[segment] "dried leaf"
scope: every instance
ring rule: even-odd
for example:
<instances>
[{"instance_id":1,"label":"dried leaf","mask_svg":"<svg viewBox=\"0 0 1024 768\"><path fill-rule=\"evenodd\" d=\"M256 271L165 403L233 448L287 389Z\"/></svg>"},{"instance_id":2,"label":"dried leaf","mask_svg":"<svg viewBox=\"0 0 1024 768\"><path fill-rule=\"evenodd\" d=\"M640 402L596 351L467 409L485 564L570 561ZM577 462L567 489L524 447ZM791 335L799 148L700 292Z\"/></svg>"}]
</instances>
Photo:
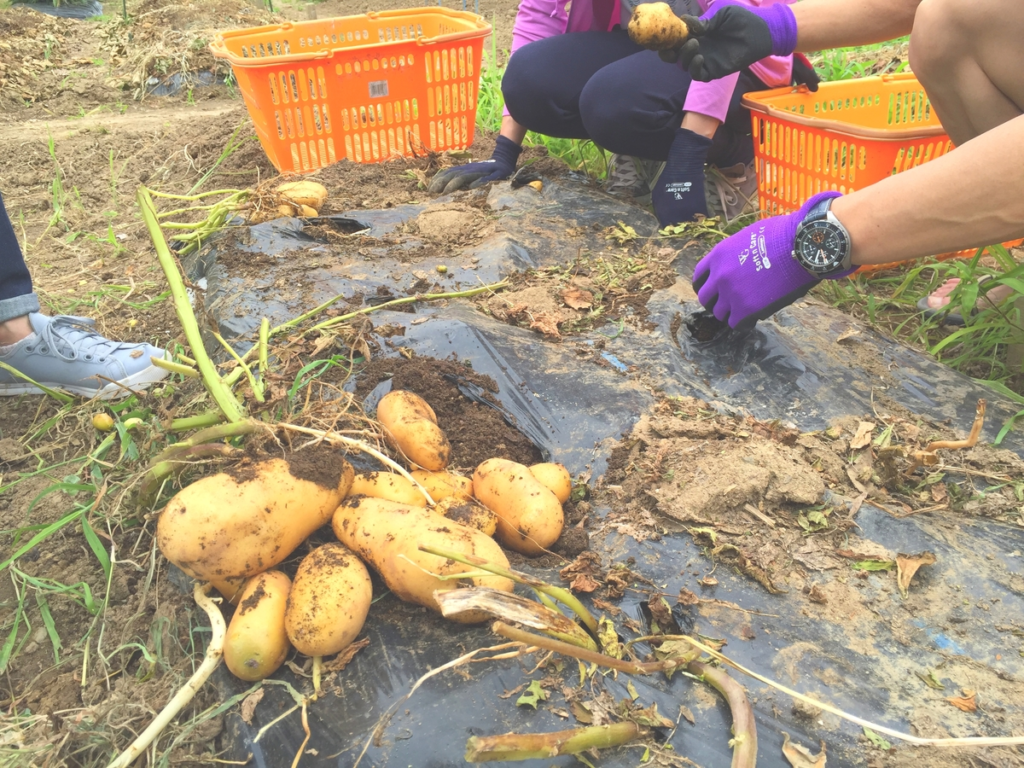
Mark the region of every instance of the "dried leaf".
<instances>
[{"instance_id":1,"label":"dried leaf","mask_svg":"<svg viewBox=\"0 0 1024 768\"><path fill-rule=\"evenodd\" d=\"M633 701L635 701L639 698L639 694L636 690L634 685L633 685L632 681L627 681L627 691Z\"/></svg>"},{"instance_id":2,"label":"dried leaf","mask_svg":"<svg viewBox=\"0 0 1024 768\"><path fill-rule=\"evenodd\" d=\"M973 712L977 711L976 696L976 691L963 690L963 696L957 697L950 697L945 700L957 708L965 712Z\"/></svg>"},{"instance_id":3,"label":"dried leaf","mask_svg":"<svg viewBox=\"0 0 1024 768\"><path fill-rule=\"evenodd\" d=\"M843 332L836 340L837 344L859 335L860 335L860 331L854 328L850 328Z\"/></svg>"},{"instance_id":4,"label":"dried leaf","mask_svg":"<svg viewBox=\"0 0 1024 768\"><path fill-rule=\"evenodd\" d=\"M530 329L539 331L546 336L557 338L561 337L558 327L558 318L546 312L537 312L533 317L530 323Z\"/></svg>"},{"instance_id":5,"label":"dried leaf","mask_svg":"<svg viewBox=\"0 0 1024 768\"><path fill-rule=\"evenodd\" d=\"M323 672L337 672L342 671L360 650L368 646L370 642L368 638L363 639L352 643L335 656L332 660L323 664Z\"/></svg>"},{"instance_id":6,"label":"dried leaf","mask_svg":"<svg viewBox=\"0 0 1024 768\"><path fill-rule=\"evenodd\" d=\"M593 294L589 291L576 288L566 288L561 294L562 301L569 307L577 310L588 309L593 306Z\"/></svg>"},{"instance_id":7,"label":"dried leaf","mask_svg":"<svg viewBox=\"0 0 1024 768\"><path fill-rule=\"evenodd\" d=\"M948 496L948 491L946 485L940 482L932 485L930 488L931 495L934 502L941 503L947 500Z\"/></svg>"},{"instance_id":8,"label":"dried leaf","mask_svg":"<svg viewBox=\"0 0 1024 768\"><path fill-rule=\"evenodd\" d=\"M739 632L741 639L749 641L756 639L756 635L750 625L746 624L740 628Z\"/></svg>"},{"instance_id":9,"label":"dried leaf","mask_svg":"<svg viewBox=\"0 0 1024 768\"><path fill-rule=\"evenodd\" d=\"M525 683L524 683L510 690L505 691L503 694L499 694L499 698L503 699L507 699L514 695L518 693L526 687Z\"/></svg>"},{"instance_id":10,"label":"dried leaf","mask_svg":"<svg viewBox=\"0 0 1024 768\"><path fill-rule=\"evenodd\" d=\"M242 720L247 724L251 724L255 708L263 698L265 693L265 689L261 687L245 698L242 702L240 707Z\"/></svg>"},{"instance_id":11,"label":"dried leaf","mask_svg":"<svg viewBox=\"0 0 1024 768\"><path fill-rule=\"evenodd\" d=\"M592 593L602 585L588 574L582 573L574 577L570 585L571 591L581 593Z\"/></svg>"},{"instance_id":12,"label":"dried leaf","mask_svg":"<svg viewBox=\"0 0 1024 768\"><path fill-rule=\"evenodd\" d=\"M682 718L688 721L691 725L695 725L695 720L691 710L683 705L680 705L680 714Z\"/></svg>"},{"instance_id":13,"label":"dried leaf","mask_svg":"<svg viewBox=\"0 0 1024 768\"><path fill-rule=\"evenodd\" d=\"M698 604L700 602L700 598L692 591L684 587L681 588L677 599L677 603L684 606L690 606Z\"/></svg>"},{"instance_id":14,"label":"dried leaf","mask_svg":"<svg viewBox=\"0 0 1024 768\"><path fill-rule=\"evenodd\" d=\"M851 567L855 570L870 571L881 571L890 570L896 563L890 560L885 560L867 559L854 562Z\"/></svg>"},{"instance_id":15,"label":"dried leaf","mask_svg":"<svg viewBox=\"0 0 1024 768\"><path fill-rule=\"evenodd\" d=\"M592 714L585 704L576 701L569 703L573 714L577 721L584 724L592 724L594 719Z\"/></svg>"},{"instance_id":16,"label":"dried leaf","mask_svg":"<svg viewBox=\"0 0 1024 768\"><path fill-rule=\"evenodd\" d=\"M622 659L624 654L624 646L619 642L616 628L613 622L603 615L599 621L598 632L598 639L603 653L617 659Z\"/></svg>"},{"instance_id":17,"label":"dried leaf","mask_svg":"<svg viewBox=\"0 0 1024 768\"><path fill-rule=\"evenodd\" d=\"M870 422L860 422L855 436L851 439L850 446L851 450L858 450L867 447L871 442L871 436L875 427L874 423Z\"/></svg>"},{"instance_id":18,"label":"dried leaf","mask_svg":"<svg viewBox=\"0 0 1024 768\"><path fill-rule=\"evenodd\" d=\"M908 591L911 581L918 570L922 566L934 564L936 561L934 554L928 551L912 555L898 553L896 561L898 578L898 586L901 594L904 598L908 598Z\"/></svg>"},{"instance_id":19,"label":"dried leaf","mask_svg":"<svg viewBox=\"0 0 1024 768\"><path fill-rule=\"evenodd\" d=\"M658 711L657 704L655 703L650 707L633 711L628 714L628 718L637 724L652 727L673 728L674 722L662 716Z\"/></svg>"},{"instance_id":20,"label":"dried leaf","mask_svg":"<svg viewBox=\"0 0 1024 768\"><path fill-rule=\"evenodd\" d=\"M789 762L792 768L825 768L826 764L826 746L824 742L820 742L821 748L821 752L816 756L803 746L791 742L788 733L783 732L784 740L782 747L783 754Z\"/></svg>"},{"instance_id":21,"label":"dried leaf","mask_svg":"<svg viewBox=\"0 0 1024 768\"><path fill-rule=\"evenodd\" d=\"M699 580L699 583L706 587L710 587L718 585L718 580L713 577L709 576L703 578Z\"/></svg>"}]
</instances>

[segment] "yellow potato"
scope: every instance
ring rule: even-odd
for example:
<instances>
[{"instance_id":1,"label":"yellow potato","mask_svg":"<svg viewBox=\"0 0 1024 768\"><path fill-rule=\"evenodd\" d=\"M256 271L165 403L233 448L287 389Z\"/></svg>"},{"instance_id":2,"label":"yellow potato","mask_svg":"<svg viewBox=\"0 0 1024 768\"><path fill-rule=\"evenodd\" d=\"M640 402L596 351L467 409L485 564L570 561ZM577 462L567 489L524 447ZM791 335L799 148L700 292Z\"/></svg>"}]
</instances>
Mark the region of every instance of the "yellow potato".
<instances>
[{"instance_id":1,"label":"yellow potato","mask_svg":"<svg viewBox=\"0 0 1024 768\"><path fill-rule=\"evenodd\" d=\"M349 547L374 568L398 598L440 611L433 594L459 588L458 580L443 580L437 577L477 570L472 567L420 551L418 546L427 545L466 555L474 555L503 568L509 567L507 558L495 541L479 531L467 528L443 517L431 510L368 497L351 497L342 502L333 518L334 532L341 542ZM512 592L514 582L502 577L487 575L468 578L474 585ZM473 623L487 619L485 614L461 616L459 622Z\"/></svg>"},{"instance_id":2,"label":"yellow potato","mask_svg":"<svg viewBox=\"0 0 1024 768\"><path fill-rule=\"evenodd\" d=\"M472 480L446 471L434 472L423 470L414 470L410 473L420 484L425 487L435 502L451 497L468 500L473 498Z\"/></svg>"},{"instance_id":3,"label":"yellow potato","mask_svg":"<svg viewBox=\"0 0 1024 768\"><path fill-rule=\"evenodd\" d=\"M385 428L388 437L410 462L424 469L434 471L445 470L450 460L451 448L447 438L437 424L433 409L419 396L406 390L393 390L382 398L377 409L377 419Z\"/></svg>"},{"instance_id":4,"label":"yellow potato","mask_svg":"<svg viewBox=\"0 0 1024 768\"><path fill-rule=\"evenodd\" d=\"M662 2L639 4L633 11L632 17L628 25L628 32L632 41L650 50L672 50L680 48L686 41L689 36L689 30L685 22L674 14L670 6Z\"/></svg>"},{"instance_id":5,"label":"yellow potato","mask_svg":"<svg viewBox=\"0 0 1024 768\"><path fill-rule=\"evenodd\" d=\"M416 506L426 506L427 502L421 491L412 483L404 477L396 473L380 472L356 473L348 496L364 495Z\"/></svg>"},{"instance_id":6,"label":"yellow potato","mask_svg":"<svg viewBox=\"0 0 1024 768\"><path fill-rule=\"evenodd\" d=\"M291 580L281 571L267 571L248 580L241 594L238 606L227 629L224 648L224 659L227 667L235 676L247 681L262 680L275 672L284 661L291 647L285 629L285 610L291 586Z\"/></svg>"},{"instance_id":7,"label":"yellow potato","mask_svg":"<svg viewBox=\"0 0 1024 768\"><path fill-rule=\"evenodd\" d=\"M158 546L166 558L194 578L212 582L229 599L233 599L244 579L267 570L284 560L314 531L329 521L334 510L349 491L354 473L351 465L332 449L303 451L285 459L276 458L241 465L231 471L205 477L186 487L173 497L160 515L156 533Z\"/></svg>"},{"instance_id":8,"label":"yellow potato","mask_svg":"<svg viewBox=\"0 0 1024 768\"><path fill-rule=\"evenodd\" d=\"M280 198L301 207L307 207L317 211L323 208L328 196L328 190L322 185L316 182L305 180L290 182L279 185L275 191Z\"/></svg>"},{"instance_id":9,"label":"yellow potato","mask_svg":"<svg viewBox=\"0 0 1024 768\"><path fill-rule=\"evenodd\" d=\"M341 544L327 543L313 550L300 563L287 603L285 626L289 640L299 652L312 657L334 654L344 649L357 637L363 626L372 600L372 588L369 574L365 566L353 552Z\"/></svg>"},{"instance_id":10,"label":"yellow potato","mask_svg":"<svg viewBox=\"0 0 1024 768\"><path fill-rule=\"evenodd\" d=\"M529 467L530 471L539 482L553 492L562 505L569 500L572 490L572 480L568 471L563 465L556 463L541 463Z\"/></svg>"},{"instance_id":11,"label":"yellow potato","mask_svg":"<svg viewBox=\"0 0 1024 768\"><path fill-rule=\"evenodd\" d=\"M475 471L473 481L476 498L497 514L497 538L502 544L522 554L537 555L547 550L560 537L564 522L562 506L555 494L536 479L527 466L495 457L484 462Z\"/></svg>"},{"instance_id":12,"label":"yellow potato","mask_svg":"<svg viewBox=\"0 0 1024 768\"><path fill-rule=\"evenodd\" d=\"M435 507L434 511L464 526L478 530L489 536L494 536L497 525L497 516L493 511L473 501L451 497L440 500Z\"/></svg>"}]
</instances>

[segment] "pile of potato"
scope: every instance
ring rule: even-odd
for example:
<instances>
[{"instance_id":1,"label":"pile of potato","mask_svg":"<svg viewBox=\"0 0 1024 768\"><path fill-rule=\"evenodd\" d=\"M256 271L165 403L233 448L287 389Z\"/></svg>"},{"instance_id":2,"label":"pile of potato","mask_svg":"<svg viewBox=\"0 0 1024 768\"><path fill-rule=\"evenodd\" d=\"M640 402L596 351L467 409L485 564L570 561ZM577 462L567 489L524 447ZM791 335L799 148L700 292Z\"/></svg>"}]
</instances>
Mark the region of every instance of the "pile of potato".
<instances>
[{"instance_id":1,"label":"pile of potato","mask_svg":"<svg viewBox=\"0 0 1024 768\"><path fill-rule=\"evenodd\" d=\"M338 485L332 488L294 475L287 459L262 460L243 475L222 473L207 477L183 489L168 504L158 520L157 543L165 557L194 578L209 581L237 607L226 634L225 661L234 675L250 682L268 677L283 663L291 647L313 658L340 652L354 640L362 629L372 598L369 564L398 598L440 611L434 593L459 588L460 582L512 592L514 582L503 577L474 575L461 580L441 578L478 569L419 551L422 544L480 558L507 569L510 563L498 543L525 555L540 555L560 537L564 522L562 504L569 499L572 481L564 466L547 463L529 467L497 457L483 462L469 479L448 471L451 447L428 403L412 392L396 390L383 397L376 413L390 443L407 461L417 485L398 473L376 472L359 474L338 454ZM315 548L301 561L293 581L274 567L291 555L313 532L330 522L338 541ZM460 615L461 622L484 621L485 615Z\"/></svg>"},{"instance_id":2,"label":"pile of potato","mask_svg":"<svg viewBox=\"0 0 1024 768\"><path fill-rule=\"evenodd\" d=\"M321 184L307 180L282 183L268 195L261 196L259 203L253 207L248 217L249 223L261 223L266 221L284 217L316 218L328 199L328 190Z\"/></svg>"}]
</instances>

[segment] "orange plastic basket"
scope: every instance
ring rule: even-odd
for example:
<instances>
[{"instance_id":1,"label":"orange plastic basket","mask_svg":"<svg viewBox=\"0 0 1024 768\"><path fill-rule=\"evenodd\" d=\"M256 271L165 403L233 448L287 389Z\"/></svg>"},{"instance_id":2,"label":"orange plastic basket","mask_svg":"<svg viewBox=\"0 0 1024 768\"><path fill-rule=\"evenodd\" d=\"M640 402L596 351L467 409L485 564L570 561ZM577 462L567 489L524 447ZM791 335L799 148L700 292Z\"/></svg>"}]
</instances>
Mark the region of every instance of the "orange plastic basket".
<instances>
[{"instance_id":1,"label":"orange plastic basket","mask_svg":"<svg viewBox=\"0 0 1024 768\"><path fill-rule=\"evenodd\" d=\"M439 7L425 7L254 28L219 33L210 45L214 55L229 62L266 155L280 172L308 173L343 159L369 164L432 150L463 149L473 141L483 42L492 29L480 16Z\"/></svg>"},{"instance_id":2,"label":"orange plastic basket","mask_svg":"<svg viewBox=\"0 0 1024 768\"><path fill-rule=\"evenodd\" d=\"M804 86L779 88L745 95L742 103L751 111L760 208L766 216L794 211L809 197L826 189L848 193L940 157L954 148L943 129L922 86L912 73L821 83L815 94ZM948 254L941 258L975 256L977 248ZM861 270L875 270L893 265L871 265Z\"/></svg>"}]
</instances>

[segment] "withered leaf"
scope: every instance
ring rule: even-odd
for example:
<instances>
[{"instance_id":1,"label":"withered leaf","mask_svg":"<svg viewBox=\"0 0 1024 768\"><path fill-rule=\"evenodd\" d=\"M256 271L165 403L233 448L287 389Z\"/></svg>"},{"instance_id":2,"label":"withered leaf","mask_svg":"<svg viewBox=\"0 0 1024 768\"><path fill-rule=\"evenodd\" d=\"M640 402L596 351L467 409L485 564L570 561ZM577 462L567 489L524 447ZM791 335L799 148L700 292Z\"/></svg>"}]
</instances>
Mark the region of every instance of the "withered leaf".
<instances>
[{"instance_id":1,"label":"withered leaf","mask_svg":"<svg viewBox=\"0 0 1024 768\"><path fill-rule=\"evenodd\" d=\"M525 682L516 687L501 694L499 694L499 698L503 699L507 699L514 695L518 693L526 687Z\"/></svg>"},{"instance_id":2,"label":"withered leaf","mask_svg":"<svg viewBox=\"0 0 1024 768\"><path fill-rule=\"evenodd\" d=\"M859 423L857 431L855 435L851 440L849 445L852 450L858 450L866 447L870 444L873 431L875 427L874 423L865 421Z\"/></svg>"},{"instance_id":3,"label":"withered leaf","mask_svg":"<svg viewBox=\"0 0 1024 768\"><path fill-rule=\"evenodd\" d=\"M950 697L945 700L957 708L965 712L973 712L977 711L976 696L976 691L964 690L962 696L958 697Z\"/></svg>"},{"instance_id":4,"label":"withered leaf","mask_svg":"<svg viewBox=\"0 0 1024 768\"><path fill-rule=\"evenodd\" d=\"M589 291L578 288L566 288L561 295L563 302L570 308L579 310L592 308L594 295Z\"/></svg>"},{"instance_id":5,"label":"withered leaf","mask_svg":"<svg viewBox=\"0 0 1024 768\"><path fill-rule=\"evenodd\" d=\"M549 313L543 312L539 312L534 314L529 326L531 330L536 330L547 336L557 338L561 337L558 327L558 319Z\"/></svg>"},{"instance_id":6,"label":"withered leaf","mask_svg":"<svg viewBox=\"0 0 1024 768\"><path fill-rule=\"evenodd\" d=\"M941 503L947 500L948 496L948 491L946 485L940 482L941 483L936 483L930 487L930 490L933 501L937 503Z\"/></svg>"},{"instance_id":7,"label":"withered leaf","mask_svg":"<svg viewBox=\"0 0 1024 768\"><path fill-rule=\"evenodd\" d=\"M680 705L680 714L682 718L688 721L691 725L695 725L695 720L691 710L683 705Z\"/></svg>"},{"instance_id":8,"label":"withered leaf","mask_svg":"<svg viewBox=\"0 0 1024 768\"><path fill-rule=\"evenodd\" d=\"M593 592L600 588L601 584L589 575L590 574L582 573L574 577L570 585L570 589L574 592L589 593Z\"/></svg>"},{"instance_id":9,"label":"withered leaf","mask_svg":"<svg viewBox=\"0 0 1024 768\"><path fill-rule=\"evenodd\" d=\"M574 701L569 704L577 721L584 724L591 724L594 720L593 716L586 704Z\"/></svg>"},{"instance_id":10,"label":"withered leaf","mask_svg":"<svg viewBox=\"0 0 1024 768\"><path fill-rule=\"evenodd\" d=\"M242 702L240 707L242 720L247 724L251 724L255 709L264 696L265 690L261 687L246 697Z\"/></svg>"},{"instance_id":11,"label":"withered leaf","mask_svg":"<svg viewBox=\"0 0 1024 768\"><path fill-rule=\"evenodd\" d=\"M340 652L330 661L322 665L325 672L338 672L344 669L348 664L360 650L368 646L370 642L368 638L365 638L352 643Z\"/></svg>"},{"instance_id":12,"label":"withered leaf","mask_svg":"<svg viewBox=\"0 0 1024 768\"><path fill-rule=\"evenodd\" d=\"M789 762L792 768L825 768L826 764L826 746L824 742L820 742L821 752L816 756L803 746L791 742L788 733L783 732L784 740L782 747L783 754Z\"/></svg>"},{"instance_id":13,"label":"withered leaf","mask_svg":"<svg viewBox=\"0 0 1024 768\"><path fill-rule=\"evenodd\" d=\"M700 602L700 598L692 591L684 587L682 587L679 592L677 603L684 606L690 606L698 604Z\"/></svg>"},{"instance_id":14,"label":"withered leaf","mask_svg":"<svg viewBox=\"0 0 1024 768\"><path fill-rule=\"evenodd\" d=\"M898 579L898 587L903 598L907 598L910 583L916 573L922 566L934 564L936 560L934 553L926 551L918 554L910 554L898 553L896 559Z\"/></svg>"}]
</instances>

